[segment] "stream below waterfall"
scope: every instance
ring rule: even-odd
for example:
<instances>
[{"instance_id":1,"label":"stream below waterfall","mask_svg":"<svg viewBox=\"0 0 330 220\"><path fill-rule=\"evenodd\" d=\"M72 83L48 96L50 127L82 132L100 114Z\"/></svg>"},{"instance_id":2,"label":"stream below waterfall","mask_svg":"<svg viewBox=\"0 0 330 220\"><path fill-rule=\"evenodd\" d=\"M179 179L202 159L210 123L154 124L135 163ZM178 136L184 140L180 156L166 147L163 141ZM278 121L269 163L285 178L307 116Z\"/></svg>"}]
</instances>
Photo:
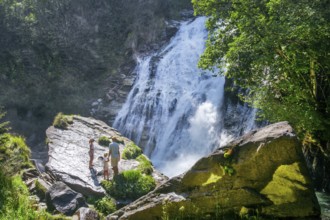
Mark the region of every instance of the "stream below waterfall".
<instances>
[{"instance_id":1,"label":"stream below waterfall","mask_svg":"<svg viewBox=\"0 0 330 220\"><path fill-rule=\"evenodd\" d=\"M113 126L126 136L131 139L143 149L145 154L150 157L155 167L166 175L170 177L180 174L187 170L199 159L230 140L233 135L229 135L223 126L225 118L222 111L224 95L224 77L214 76L213 73L201 70L197 66L198 61L205 47L205 41L207 37L207 32L205 28L206 17L199 17L193 20L182 22L177 33L171 40L168 45L159 51L149 56L140 58L136 69L137 78L125 103L116 118ZM239 122L242 129L248 131L254 128L254 111L244 111L249 115Z\"/></svg>"}]
</instances>

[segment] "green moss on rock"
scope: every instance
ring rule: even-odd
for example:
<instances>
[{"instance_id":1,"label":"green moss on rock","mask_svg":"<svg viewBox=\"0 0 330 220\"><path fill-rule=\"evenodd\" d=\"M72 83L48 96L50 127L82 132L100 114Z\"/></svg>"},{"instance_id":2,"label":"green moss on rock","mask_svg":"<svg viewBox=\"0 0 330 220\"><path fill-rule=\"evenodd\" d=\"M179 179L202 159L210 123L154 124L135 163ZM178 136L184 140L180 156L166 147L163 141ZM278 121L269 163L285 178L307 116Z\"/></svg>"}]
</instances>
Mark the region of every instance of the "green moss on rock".
<instances>
[{"instance_id":1,"label":"green moss on rock","mask_svg":"<svg viewBox=\"0 0 330 220\"><path fill-rule=\"evenodd\" d=\"M149 175L151 175L153 171L153 167L151 161L144 155L142 154L136 158L139 163L138 167L138 171L139 170L143 173Z\"/></svg>"},{"instance_id":2,"label":"green moss on rock","mask_svg":"<svg viewBox=\"0 0 330 220\"><path fill-rule=\"evenodd\" d=\"M57 128L63 129L67 129L68 125L73 123L73 117L71 116L65 115L61 112L59 113L55 116L55 118L53 122L53 126Z\"/></svg>"},{"instance_id":3,"label":"green moss on rock","mask_svg":"<svg viewBox=\"0 0 330 220\"><path fill-rule=\"evenodd\" d=\"M142 152L141 148L138 147L134 142L130 142L124 149L122 154L122 158L125 159L135 159L142 154Z\"/></svg>"},{"instance_id":4,"label":"green moss on rock","mask_svg":"<svg viewBox=\"0 0 330 220\"><path fill-rule=\"evenodd\" d=\"M302 167L301 163L296 162L289 165L282 165L278 167L273 175L273 179L260 192L265 195L272 201L274 205L265 208L262 210L266 213L275 211L280 209L283 216L289 215L296 216L307 216L315 212L315 207L310 199L301 202L301 198L308 197L313 194L311 189L307 187L311 182L307 175L303 173L308 171ZM316 197L313 199L316 200Z\"/></svg>"},{"instance_id":5,"label":"green moss on rock","mask_svg":"<svg viewBox=\"0 0 330 220\"><path fill-rule=\"evenodd\" d=\"M98 140L98 144L105 147L109 145L110 143L110 139L109 138L105 136L101 136Z\"/></svg>"}]
</instances>

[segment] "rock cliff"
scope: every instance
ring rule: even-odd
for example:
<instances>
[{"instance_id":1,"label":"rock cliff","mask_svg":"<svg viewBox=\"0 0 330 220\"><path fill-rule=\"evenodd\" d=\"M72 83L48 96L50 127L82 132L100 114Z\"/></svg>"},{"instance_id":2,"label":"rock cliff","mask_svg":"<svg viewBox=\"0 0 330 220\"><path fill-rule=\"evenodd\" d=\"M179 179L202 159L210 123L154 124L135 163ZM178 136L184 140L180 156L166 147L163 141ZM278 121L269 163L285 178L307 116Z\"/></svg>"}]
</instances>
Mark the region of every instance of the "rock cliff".
<instances>
[{"instance_id":1,"label":"rock cliff","mask_svg":"<svg viewBox=\"0 0 330 220\"><path fill-rule=\"evenodd\" d=\"M105 190L101 187L100 182L103 178L102 172L103 168L101 157L108 151L107 147L100 146L97 142L98 138L102 136L110 137L115 136L119 137L124 141L120 146L120 151L121 153L127 143L132 141L122 136L118 132L101 121L89 118L78 116L72 116L74 122L66 129L59 129L52 126L48 128L46 132L49 150L49 160L46 165L46 170L56 177L56 179L63 182L75 191L87 196L101 196L105 195ZM94 169L96 170L96 175L90 171L88 166L89 158L88 152L89 150L89 146L88 142L90 138L94 138L96 140L94 145L95 149ZM119 163L119 172L135 168L139 165L139 162L135 160L127 160L121 159ZM165 181L166 177L154 170L152 175L159 184ZM113 172L110 172L110 176L112 177Z\"/></svg>"},{"instance_id":2,"label":"rock cliff","mask_svg":"<svg viewBox=\"0 0 330 220\"><path fill-rule=\"evenodd\" d=\"M225 217L256 215L274 218L317 218L320 214L320 210L299 142L288 123L282 122L271 125L250 133L229 144L223 148L215 150L212 154L199 160L189 171L177 177L171 179L148 194L129 205L108 216L107 219L159 219L163 218L170 219L180 215L182 218L195 217L202 219L221 219Z\"/></svg>"}]
</instances>

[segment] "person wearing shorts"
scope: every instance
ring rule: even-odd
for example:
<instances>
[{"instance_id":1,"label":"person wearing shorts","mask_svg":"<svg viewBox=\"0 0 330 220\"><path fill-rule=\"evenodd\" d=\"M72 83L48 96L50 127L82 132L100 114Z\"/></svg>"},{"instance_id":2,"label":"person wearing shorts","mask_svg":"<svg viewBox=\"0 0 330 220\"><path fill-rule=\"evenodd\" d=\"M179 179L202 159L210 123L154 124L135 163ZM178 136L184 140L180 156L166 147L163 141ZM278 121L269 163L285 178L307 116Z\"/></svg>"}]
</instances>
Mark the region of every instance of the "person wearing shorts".
<instances>
[{"instance_id":1,"label":"person wearing shorts","mask_svg":"<svg viewBox=\"0 0 330 220\"><path fill-rule=\"evenodd\" d=\"M120 155L118 139L116 137L112 137L111 139L112 141L109 145L109 158L111 155L111 164L114 174L114 176L118 175L119 171L118 170L118 164L120 160Z\"/></svg>"}]
</instances>

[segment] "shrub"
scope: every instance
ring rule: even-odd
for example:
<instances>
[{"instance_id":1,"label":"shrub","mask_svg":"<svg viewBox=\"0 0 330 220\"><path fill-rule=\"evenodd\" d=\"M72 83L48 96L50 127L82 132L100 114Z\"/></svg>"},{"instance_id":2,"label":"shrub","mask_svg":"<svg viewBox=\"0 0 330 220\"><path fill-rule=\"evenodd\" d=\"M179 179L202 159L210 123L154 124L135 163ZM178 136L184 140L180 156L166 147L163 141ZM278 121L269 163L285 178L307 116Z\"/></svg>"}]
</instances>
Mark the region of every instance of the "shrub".
<instances>
[{"instance_id":1,"label":"shrub","mask_svg":"<svg viewBox=\"0 0 330 220\"><path fill-rule=\"evenodd\" d=\"M224 166L224 172L230 176L234 175L235 173L235 171L233 167L229 165L227 166L228 165Z\"/></svg>"},{"instance_id":2,"label":"shrub","mask_svg":"<svg viewBox=\"0 0 330 220\"><path fill-rule=\"evenodd\" d=\"M124 159L134 159L138 157L138 156L142 154L142 150L136 145L135 146L134 142L132 142L128 144L125 148L123 152L122 157Z\"/></svg>"},{"instance_id":3,"label":"shrub","mask_svg":"<svg viewBox=\"0 0 330 220\"><path fill-rule=\"evenodd\" d=\"M150 161L145 155L141 154L141 155L137 157L137 161L139 161L138 170L139 170L143 173L149 175L151 175L153 171L153 167L151 162Z\"/></svg>"},{"instance_id":4,"label":"shrub","mask_svg":"<svg viewBox=\"0 0 330 220\"><path fill-rule=\"evenodd\" d=\"M112 196L117 199L129 199L134 200L146 194L150 191L154 189L156 185L155 180L150 176L145 175L140 172L142 171L136 170L127 170L116 176L115 176L113 180L109 181L102 181L102 185L108 193Z\"/></svg>"},{"instance_id":5,"label":"shrub","mask_svg":"<svg viewBox=\"0 0 330 220\"><path fill-rule=\"evenodd\" d=\"M51 220L68 219L64 216L52 216L44 210L39 211L35 211L35 203L30 200L28 188L22 180L21 176L17 175L21 170L23 168L32 166L29 159L30 150L25 143L24 137L14 136L7 133L2 133L0 136L1 143L0 148L0 219L35 220L44 220L46 219Z\"/></svg>"},{"instance_id":6,"label":"shrub","mask_svg":"<svg viewBox=\"0 0 330 220\"><path fill-rule=\"evenodd\" d=\"M72 116L65 115L61 112L57 114L54 120L53 125L54 127L62 129L67 129L68 125L73 123L73 120Z\"/></svg>"},{"instance_id":7,"label":"shrub","mask_svg":"<svg viewBox=\"0 0 330 220\"><path fill-rule=\"evenodd\" d=\"M29 194L28 190L26 186L23 182L20 176L17 175L13 177L10 177L6 175L0 170L0 219L12 219L23 220L27 219L32 220L39 220L50 219L48 220L57 219L65 219L64 217L60 218L56 218L51 216L51 215L44 211L39 212L35 211L32 203L29 198Z\"/></svg>"},{"instance_id":8,"label":"shrub","mask_svg":"<svg viewBox=\"0 0 330 220\"><path fill-rule=\"evenodd\" d=\"M2 166L2 170L6 173L11 175L16 173L22 169L23 168L33 167L32 166L29 156L30 156L30 151L28 147L25 142L24 138L19 136L15 136L8 134L2 134L3 140L7 140L2 144L0 146L0 165Z\"/></svg>"},{"instance_id":9,"label":"shrub","mask_svg":"<svg viewBox=\"0 0 330 220\"><path fill-rule=\"evenodd\" d=\"M9 131L8 124L9 126L9 122L5 121L7 122L1 122L0 125L0 135L5 133ZM0 108L0 119L2 119L5 115L5 113L1 111L3 110Z\"/></svg>"},{"instance_id":10,"label":"shrub","mask_svg":"<svg viewBox=\"0 0 330 220\"><path fill-rule=\"evenodd\" d=\"M103 198L96 201L95 206L96 210L97 210L102 213L106 215L113 213L115 210L116 212L116 205L115 200L107 196L105 197L103 197Z\"/></svg>"},{"instance_id":11,"label":"shrub","mask_svg":"<svg viewBox=\"0 0 330 220\"><path fill-rule=\"evenodd\" d=\"M109 138L105 136L101 136L98 140L99 145L107 147L105 146L109 146L110 142L110 139Z\"/></svg>"}]
</instances>

